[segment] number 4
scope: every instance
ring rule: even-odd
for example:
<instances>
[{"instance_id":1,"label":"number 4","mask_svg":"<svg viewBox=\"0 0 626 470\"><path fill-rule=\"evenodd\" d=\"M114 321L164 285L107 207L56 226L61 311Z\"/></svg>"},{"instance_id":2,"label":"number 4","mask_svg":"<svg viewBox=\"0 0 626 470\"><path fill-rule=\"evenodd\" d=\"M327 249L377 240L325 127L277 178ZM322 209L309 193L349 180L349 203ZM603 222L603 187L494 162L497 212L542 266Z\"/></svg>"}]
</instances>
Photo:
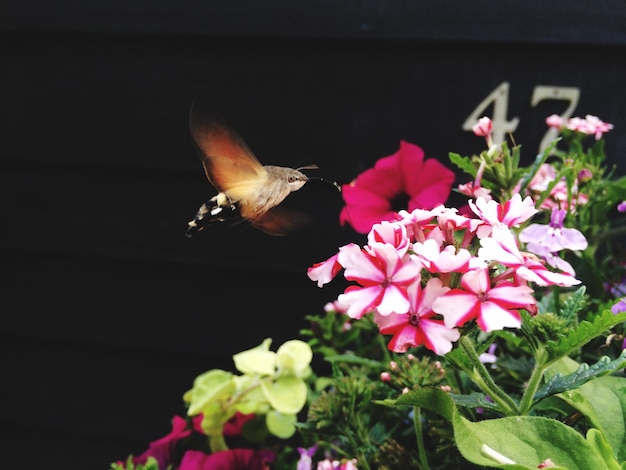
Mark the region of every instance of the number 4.
<instances>
[{"instance_id":1,"label":"number 4","mask_svg":"<svg viewBox=\"0 0 626 470\"><path fill-rule=\"evenodd\" d=\"M477 123L480 118L486 115L485 111L493 102L492 129L492 138L494 145L503 142L507 133L513 133L517 127L520 120L516 117L510 121L506 120L508 106L509 86L509 82L503 82L495 89L476 107L472 113L465 121L462 126L463 130L472 131L473 126Z\"/></svg>"}]
</instances>

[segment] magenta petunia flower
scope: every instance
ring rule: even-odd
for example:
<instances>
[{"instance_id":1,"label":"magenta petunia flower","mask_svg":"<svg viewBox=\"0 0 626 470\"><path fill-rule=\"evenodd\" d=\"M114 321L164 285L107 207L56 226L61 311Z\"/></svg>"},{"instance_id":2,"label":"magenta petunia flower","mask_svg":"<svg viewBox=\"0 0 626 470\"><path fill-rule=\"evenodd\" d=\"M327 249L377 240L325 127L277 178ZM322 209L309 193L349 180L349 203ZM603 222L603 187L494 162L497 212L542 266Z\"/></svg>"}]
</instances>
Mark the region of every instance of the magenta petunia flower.
<instances>
[{"instance_id":1,"label":"magenta petunia flower","mask_svg":"<svg viewBox=\"0 0 626 470\"><path fill-rule=\"evenodd\" d=\"M244 425L255 417L254 413L245 414L237 411L234 416L229 419L225 424L223 428L223 436L238 436L242 434L242 430Z\"/></svg>"},{"instance_id":2,"label":"magenta petunia flower","mask_svg":"<svg viewBox=\"0 0 626 470\"><path fill-rule=\"evenodd\" d=\"M352 182L342 186L342 195L346 204L340 214L340 223L344 226L347 222L359 233L367 234L373 225L384 220L397 220L397 215L392 206L394 200L402 196L408 196L408 212L418 209L431 209L446 201L450 194L455 177L454 172L435 159L425 159L423 150L418 146L401 140L399 150L392 155L379 159L373 167L363 172Z\"/></svg>"},{"instance_id":3,"label":"magenta petunia flower","mask_svg":"<svg viewBox=\"0 0 626 470\"><path fill-rule=\"evenodd\" d=\"M172 463L172 455L175 448L179 441L191 435L193 429L188 429L187 421L183 418L175 415L172 421L172 431L167 435L149 444L149 448L141 455L132 459L133 465L145 464L148 458L152 457L156 459L160 468L165 468ZM192 428L198 432L202 432L201 426L202 414L199 414L192 419Z\"/></svg>"}]
</instances>

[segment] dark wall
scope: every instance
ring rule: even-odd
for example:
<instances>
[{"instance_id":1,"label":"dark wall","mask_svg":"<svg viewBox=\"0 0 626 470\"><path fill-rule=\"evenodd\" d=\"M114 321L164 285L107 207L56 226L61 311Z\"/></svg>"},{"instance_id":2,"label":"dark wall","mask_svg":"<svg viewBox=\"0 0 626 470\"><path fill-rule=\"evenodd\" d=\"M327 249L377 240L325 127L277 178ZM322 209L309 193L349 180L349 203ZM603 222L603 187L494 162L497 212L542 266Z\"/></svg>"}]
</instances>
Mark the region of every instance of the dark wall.
<instances>
[{"instance_id":1,"label":"dark wall","mask_svg":"<svg viewBox=\"0 0 626 470\"><path fill-rule=\"evenodd\" d=\"M469 155L482 149L484 143L461 125L484 98L506 81L509 86L507 120L520 119L514 138L523 145L524 158L533 159L545 131L544 117L565 109L563 101L548 100L532 105L531 98L537 86L568 87L581 91L574 115L594 114L616 126L606 137L608 158L624 172L626 149L626 8L621 1L595 1L592 11L582 2L481 2L444 1L427 3L402 1L238 2L19 2L0 9L0 188L2 196L1 260L3 265L1 338L3 373L1 425L10 456L24 468L106 469L111 461L142 451L148 442L168 432L172 415L182 412L182 396L196 375L211 368L231 368L231 355L272 336L275 345L297 336L307 314L317 313L342 290L341 282L320 289L306 277L306 267L334 253L338 246L361 238L337 222L342 200L332 186L312 181L287 201L315 216L308 230L276 238L242 225L217 227L191 240L184 236L187 223L203 201L214 194L192 146L188 128L188 112L194 98L225 114L263 163L297 166L317 163L323 176L344 183L398 147L400 139L416 143L430 156L448 164L448 151Z\"/></svg>"}]
</instances>

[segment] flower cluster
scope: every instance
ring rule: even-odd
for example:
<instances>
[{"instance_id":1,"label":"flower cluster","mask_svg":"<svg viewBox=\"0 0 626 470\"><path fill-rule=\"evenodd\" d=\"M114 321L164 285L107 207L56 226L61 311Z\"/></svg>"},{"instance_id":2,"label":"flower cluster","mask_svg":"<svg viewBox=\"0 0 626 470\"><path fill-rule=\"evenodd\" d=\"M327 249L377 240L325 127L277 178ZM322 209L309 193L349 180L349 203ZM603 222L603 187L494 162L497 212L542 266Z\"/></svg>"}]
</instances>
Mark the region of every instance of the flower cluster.
<instances>
[{"instance_id":1,"label":"flower cluster","mask_svg":"<svg viewBox=\"0 0 626 470\"><path fill-rule=\"evenodd\" d=\"M300 332L305 339L288 341L273 353L270 340L232 357L239 374L214 369L198 376L183 398L187 417L174 417L172 433L152 443L143 454L112 465L113 470L271 469L326 470L501 468L623 468L626 463L626 375L626 266L622 240L626 234L626 177L617 177L605 161L603 136L614 127L589 114L584 118L547 117L546 124L559 130L559 137L527 166L521 165L521 146L493 142L491 119L483 117L474 125L474 134L485 139L487 149L470 157L449 153L450 160L469 180L452 188L455 174L438 161L426 158L418 146L402 141L397 152L384 158L341 188L345 203L339 223L350 225L364 242L342 245L334 255L308 268L307 276L321 288L342 274L348 287L318 315L307 315L310 327ZM445 205L452 191L467 202L460 208ZM324 361L310 366L316 356ZM407 205L396 207L403 197Z\"/></svg>"},{"instance_id":2,"label":"flower cluster","mask_svg":"<svg viewBox=\"0 0 626 470\"><path fill-rule=\"evenodd\" d=\"M524 199L517 192L510 200L502 203L480 197L468 203L477 217L473 218L458 214L457 209L438 206L432 210L416 209L411 212L399 211L397 221L374 224L368 235L368 244L363 247L352 244L341 247L336 255L308 269L308 276L322 286L343 268L346 279L356 282L337 298L336 305L352 318L361 318L365 313L375 311L374 318L382 334L393 335L388 347L397 353L422 345L440 355L445 355L460 336L459 328L474 320L482 331L488 332L521 325L520 308L534 314L538 310L530 283L542 286L572 286L581 282L572 275L572 269L561 272L550 271L536 253L521 250L514 230L538 212L529 196ZM584 236L575 229L564 229L557 221L548 226L533 223L520 233L520 237L542 248L539 252L554 253L566 248L583 249L587 247Z\"/></svg>"}]
</instances>

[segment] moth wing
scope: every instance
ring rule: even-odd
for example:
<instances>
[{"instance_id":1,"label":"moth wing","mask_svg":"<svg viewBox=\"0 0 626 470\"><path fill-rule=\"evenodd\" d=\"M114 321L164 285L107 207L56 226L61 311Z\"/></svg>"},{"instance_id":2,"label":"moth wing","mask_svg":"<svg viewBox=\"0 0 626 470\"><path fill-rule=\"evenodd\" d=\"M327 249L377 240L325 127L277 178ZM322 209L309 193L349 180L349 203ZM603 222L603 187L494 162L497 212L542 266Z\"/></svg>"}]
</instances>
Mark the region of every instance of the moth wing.
<instances>
[{"instance_id":1,"label":"moth wing","mask_svg":"<svg viewBox=\"0 0 626 470\"><path fill-rule=\"evenodd\" d=\"M311 217L308 215L283 206L276 206L265 213L261 216L251 221L255 227L271 235L286 235L291 232L303 227L311 222Z\"/></svg>"},{"instance_id":2,"label":"moth wing","mask_svg":"<svg viewBox=\"0 0 626 470\"><path fill-rule=\"evenodd\" d=\"M190 129L192 137L200 156L208 180L220 191L226 192L234 200L245 199L247 194L255 192L257 188L266 179L266 171L242 138L231 128L220 119L214 116L199 112L192 106L190 114Z\"/></svg>"}]
</instances>

